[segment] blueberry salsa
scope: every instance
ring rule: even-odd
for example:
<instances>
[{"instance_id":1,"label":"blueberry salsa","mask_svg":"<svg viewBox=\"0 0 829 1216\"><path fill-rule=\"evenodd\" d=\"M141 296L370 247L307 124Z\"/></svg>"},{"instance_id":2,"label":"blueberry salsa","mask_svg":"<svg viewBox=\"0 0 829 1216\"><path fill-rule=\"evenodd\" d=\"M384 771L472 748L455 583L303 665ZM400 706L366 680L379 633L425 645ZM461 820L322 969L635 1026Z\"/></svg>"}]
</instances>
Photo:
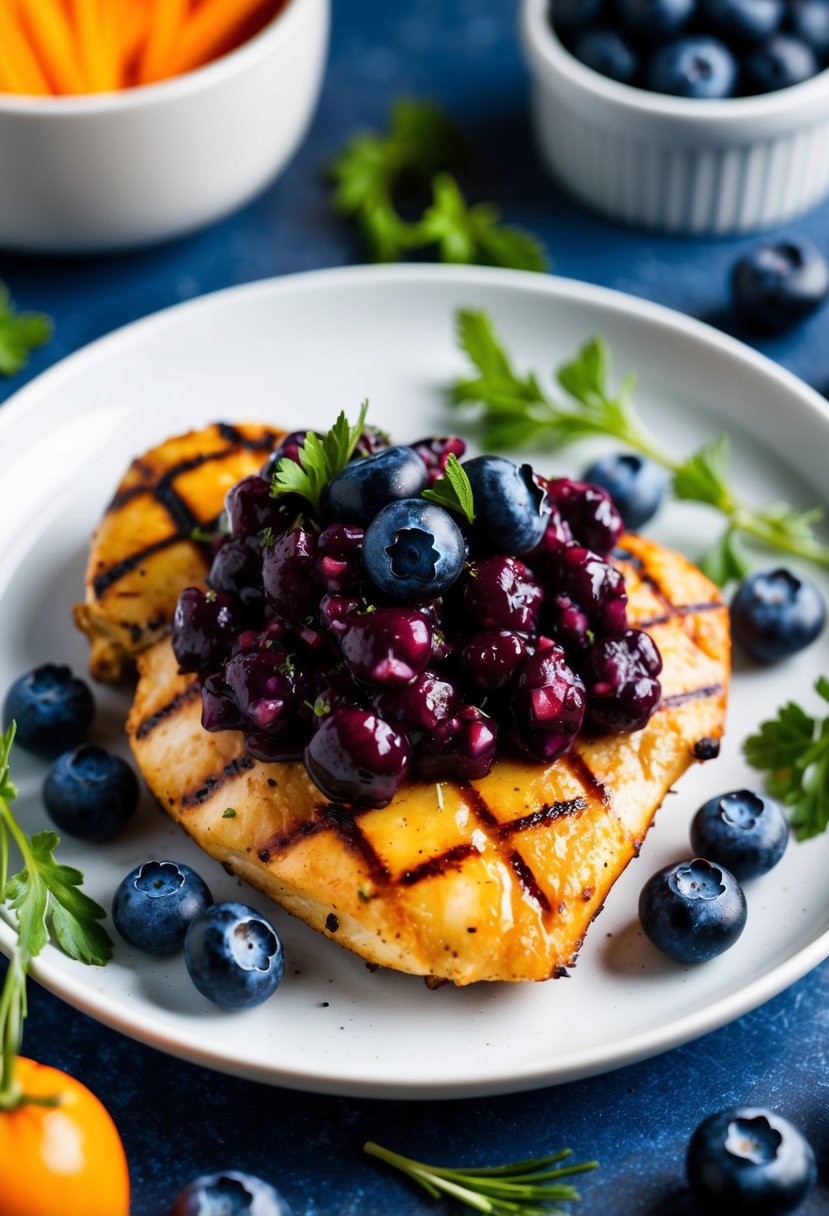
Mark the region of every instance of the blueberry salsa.
<instances>
[{"instance_id":1,"label":"blueberry salsa","mask_svg":"<svg viewBox=\"0 0 829 1216\"><path fill-rule=\"evenodd\" d=\"M829 9L824 0L552 0L549 19L556 36L577 59L604 76L648 91L697 99L717 99L764 94L799 84L819 74L829 63Z\"/></svg>"},{"instance_id":2,"label":"blueberry salsa","mask_svg":"<svg viewBox=\"0 0 829 1216\"><path fill-rule=\"evenodd\" d=\"M609 560L625 525L605 490L583 482L543 477L502 457L484 456L458 463L466 448L459 437L431 436L407 446L393 445L379 431L366 427L349 461L323 487L316 506L294 492L274 496L275 472L289 462L302 463L306 431L285 437L260 472L231 487L216 529L206 590L188 586L179 596L171 640L180 670L199 676L204 729L242 731L249 756L267 763L302 759L313 782L332 801L368 807L385 807L405 780L482 779L499 753L549 763L570 749L580 732L628 732L644 727L661 699L659 650L647 634L629 626L624 578ZM469 501L465 508L439 492L447 483L447 468L459 469Z\"/></svg>"}]
</instances>

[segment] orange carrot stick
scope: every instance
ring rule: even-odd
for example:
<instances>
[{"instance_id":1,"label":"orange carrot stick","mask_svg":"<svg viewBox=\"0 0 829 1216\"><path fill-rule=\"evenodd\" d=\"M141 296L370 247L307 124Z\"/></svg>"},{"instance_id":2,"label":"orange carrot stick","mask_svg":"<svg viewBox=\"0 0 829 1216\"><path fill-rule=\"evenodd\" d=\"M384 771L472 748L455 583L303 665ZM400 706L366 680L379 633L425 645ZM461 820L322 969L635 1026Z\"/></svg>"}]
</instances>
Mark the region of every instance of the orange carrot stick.
<instances>
[{"instance_id":1,"label":"orange carrot stick","mask_svg":"<svg viewBox=\"0 0 829 1216\"><path fill-rule=\"evenodd\" d=\"M97 49L100 32L100 8L98 0L68 0L68 13L73 31L77 58L82 72L92 91L99 91L106 87L103 81Z\"/></svg>"},{"instance_id":2,"label":"orange carrot stick","mask_svg":"<svg viewBox=\"0 0 829 1216\"><path fill-rule=\"evenodd\" d=\"M15 16L6 3L0 3L0 75L3 90L11 92L34 95L50 95L51 89L45 75Z\"/></svg>"},{"instance_id":3,"label":"orange carrot stick","mask_svg":"<svg viewBox=\"0 0 829 1216\"><path fill-rule=\"evenodd\" d=\"M85 93L88 87L76 55L74 38L66 12L58 0L20 0L20 11L24 28L48 79L57 93Z\"/></svg>"},{"instance_id":4,"label":"orange carrot stick","mask_svg":"<svg viewBox=\"0 0 829 1216\"><path fill-rule=\"evenodd\" d=\"M148 83L159 79L166 75L165 64L173 53L181 34L189 9L188 0L153 0L147 35L139 65L138 78L141 83Z\"/></svg>"},{"instance_id":5,"label":"orange carrot stick","mask_svg":"<svg viewBox=\"0 0 829 1216\"><path fill-rule=\"evenodd\" d=\"M178 74L195 68L223 50L232 40L234 33L259 10L264 7L263 0L203 0L185 27L178 45L165 66L167 75Z\"/></svg>"}]
</instances>

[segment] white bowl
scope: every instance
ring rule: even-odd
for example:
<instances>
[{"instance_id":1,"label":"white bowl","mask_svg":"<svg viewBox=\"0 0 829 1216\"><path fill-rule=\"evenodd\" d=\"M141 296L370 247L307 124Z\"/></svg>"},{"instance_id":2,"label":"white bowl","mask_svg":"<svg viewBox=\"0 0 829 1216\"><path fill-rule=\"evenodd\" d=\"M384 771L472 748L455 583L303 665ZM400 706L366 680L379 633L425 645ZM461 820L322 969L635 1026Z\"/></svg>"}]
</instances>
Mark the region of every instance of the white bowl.
<instances>
[{"instance_id":1,"label":"white bowl","mask_svg":"<svg viewBox=\"0 0 829 1216\"><path fill-rule=\"evenodd\" d=\"M78 253L137 247L184 234L232 212L262 190L287 163L307 129L320 89L328 43L329 0L290 0L286 8L256 36L232 52L190 73L154 84L106 94L44 98L0 95L0 246L10 249Z\"/></svg>"},{"instance_id":2,"label":"white bowl","mask_svg":"<svg viewBox=\"0 0 829 1216\"><path fill-rule=\"evenodd\" d=\"M769 94L718 101L686 99L648 92L606 78L576 60L559 42L549 23L550 0L522 0L521 37L532 78L532 109L537 142L544 163L572 194L602 213L630 224L677 234L720 235L746 233L778 225L808 210L829 194L829 71L798 85Z\"/></svg>"}]
</instances>

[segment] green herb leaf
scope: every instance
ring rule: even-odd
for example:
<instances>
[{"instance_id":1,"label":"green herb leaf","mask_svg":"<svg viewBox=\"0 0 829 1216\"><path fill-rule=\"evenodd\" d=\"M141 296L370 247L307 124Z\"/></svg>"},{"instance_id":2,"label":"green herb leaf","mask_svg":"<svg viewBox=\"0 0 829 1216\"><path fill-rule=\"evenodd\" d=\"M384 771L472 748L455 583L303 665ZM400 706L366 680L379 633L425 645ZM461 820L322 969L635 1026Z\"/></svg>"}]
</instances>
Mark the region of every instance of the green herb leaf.
<instances>
[{"instance_id":1,"label":"green herb leaf","mask_svg":"<svg viewBox=\"0 0 829 1216\"><path fill-rule=\"evenodd\" d=\"M751 566L740 550L736 540L734 528L729 526L724 531L718 541L705 552L698 562L699 567L705 575L722 588L733 580L740 581L750 572Z\"/></svg>"},{"instance_id":2,"label":"green herb leaf","mask_svg":"<svg viewBox=\"0 0 829 1216\"><path fill-rule=\"evenodd\" d=\"M53 331L52 321L47 315L40 313L17 313L5 284L0 281L0 374L7 376L14 375L26 366L31 351L44 344L51 338Z\"/></svg>"},{"instance_id":3,"label":"green herb leaf","mask_svg":"<svg viewBox=\"0 0 829 1216\"><path fill-rule=\"evenodd\" d=\"M6 889L6 897L17 914L20 948L25 959L34 957L47 941L46 927L49 923L55 937L67 956L88 964L104 965L113 954L110 937L98 922L106 916L106 911L80 889L83 878L81 871L57 862L53 854L60 840L53 831L41 831L29 840L30 854L27 866L9 880Z\"/></svg>"},{"instance_id":4,"label":"green herb leaf","mask_svg":"<svg viewBox=\"0 0 829 1216\"><path fill-rule=\"evenodd\" d=\"M362 133L352 138L330 167L334 184L333 202L337 212L356 218L372 259L379 261L398 261L412 251L435 247L441 261L456 263L478 263L538 271L546 269L546 257L538 241L528 233L500 224L498 211L489 204L468 205L457 179L449 172L458 168L464 159L464 144L456 126L439 108L429 101L401 100L393 108L387 134ZM419 218L405 220L400 213L395 200L409 185L415 187L415 194L431 191L431 202L418 208Z\"/></svg>"},{"instance_id":5,"label":"green herb leaf","mask_svg":"<svg viewBox=\"0 0 829 1216\"><path fill-rule=\"evenodd\" d=\"M734 501L727 484L729 453L729 438L723 433L714 441L704 446L685 461L675 472L673 480L673 493L678 499L706 503L715 507L727 514L733 510Z\"/></svg>"},{"instance_id":6,"label":"green herb leaf","mask_svg":"<svg viewBox=\"0 0 829 1216\"><path fill-rule=\"evenodd\" d=\"M478 1211L499 1216L564 1216L564 1210L558 1205L578 1201L580 1196L576 1188L561 1179L593 1170L597 1167L596 1161L563 1165L559 1164L572 1154L570 1149L545 1156L491 1167L452 1168L429 1165L393 1152L369 1140L363 1147L364 1151L399 1170L435 1198L446 1195Z\"/></svg>"},{"instance_id":7,"label":"green herb leaf","mask_svg":"<svg viewBox=\"0 0 829 1216\"><path fill-rule=\"evenodd\" d=\"M322 498L329 481L345 468L351 458L364 427L368 404L364 401L356 424L350 426L345 414L341 411L331 429L322 438L314 432L309 432L299 451L299 463L287 457L280 458L272 480L271 495L276 498L286 494L298 494L308 501L317 515L321 511Z\"/></svg>"},{"instance_id":8,"label":"green herb leaf","mask_svg":"<svg viewBox=\"0 0 829 1216\"><path fill-rule=\"evenodd\" d=\"M443 475L434 483L433 487L422 491L421 496L447 509L464 515L470 524L474 523L475 515L473 495L468 476L455 455L451 453L447 459Z\"/></svg>"},{"instance_id":9,"label":"green herb leaf","mask_svg":"<svg viewBox=\"0 0 829 1216\"><path fill-rule=\"evenodd\" d=\"M829 826L829 716L822 718L810 716L796 702L788 702L781 707L775 718L763 722L756 733L745 739L743 750L747 760L753 767L766 774L766 784L770 795L790 807L792 824L799 839L805 839L819 834ZM820 676L814 687L823 700L829 702L829 680Z\"/></svg>"},{"instance_id":10,"label":"green herb leaf","mask_svg":"<svg viewBox=\"0 0 829 1216\"><path fill-rule=\"evenodd\" d=\"M784 505L752 506L741 501L728 484L728 438L724 434L684 460L675 458L648 432L634 405L635 376L626 374L615 391L611 386L610 350L602 337L594 337L557 371L557 382L571 400L563 403L546 394L534 372L520 373L486 313L462 310L457 313L458 341L473 366L475 375L456 378L450 393L454 406L479 406L478 421L482 443L493 448L557 448L582 439L603 436L632 449L672 472L674 497L707 505L724 515L728 529L701 561L708 574L722 584L745 575L749 565L735 542L739 535L776 552L796 555L829 570L829 546L818 539L814 530L823 513L818 509L798 511Z\"/></svg>"},{"instance_id":11,"label":"green herb leaf","mask_svg":"<svg viewBox=\"0 0 829 1216\"><path fill-rule=\"evenodd\" d=\"M222 818L235 818L237 813L234 807L227 807L223 813Z\"/></svg>"}]
</instances>

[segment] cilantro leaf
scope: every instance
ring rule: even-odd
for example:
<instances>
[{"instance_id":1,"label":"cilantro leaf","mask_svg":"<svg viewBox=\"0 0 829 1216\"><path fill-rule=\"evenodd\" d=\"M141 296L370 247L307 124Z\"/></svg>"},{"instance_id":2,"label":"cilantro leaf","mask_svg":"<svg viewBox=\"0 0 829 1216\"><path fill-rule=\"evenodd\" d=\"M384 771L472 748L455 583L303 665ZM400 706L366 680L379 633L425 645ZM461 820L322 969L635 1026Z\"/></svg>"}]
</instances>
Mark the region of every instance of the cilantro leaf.
<instances>
[{"instance_id":1,"label":"cilantro leaf","mask_svg":"<svg viewBox=\"0 0 829 1216\"><path fill-rule=\"evenodd\" d=\"M543 249L534 237L517 229L499 225L500 215L497 209L489 204L468 205L456 178L444 173L433 178L433 201L424 214L420 226L423 244L437 244L441 261L468 264L484 264L543 272L548 266Z\"/></svg>"},{"instance_id":2,"label":"cilantro leaf","mask_svg":"<svg viewBox=\"0 0 829 1216\"><path fill-rule=\"evenodd\" d=\"M353 426L349 425L345 413L341 411L331 429L322 437L310 430L299 450L299 463L287 457L280 458L272 480L271 495L276 498L287 494L296 494L306 499L318 515L321 509L323 494L330 480L348 464L363 430L368 404L364 401L357 421Z\"/></svg>"},{"instance_id":3,"label":"cilantro leaf","mask_svg":"<svg viewBox=\"0 0 829 1216\"><path fill-rule=\"evenodd\" d=\"M41 313L17 313L7 287L0 281L0 374L7 376L14 375L26 366L31 351L47 342L53 334L53 324L49 317Z\"/></svg>"},{"instance_id":4,"label":"cilantro leaf","mask_svg":"<svg viewBox=\"0 0 829 1216\"><path fill-rule=\"evenodd\" d=\"M447 459L443 475L435 482L432 488L421 491L422 497L447 509L464 515L470 524L474 523L475 517L473 494L468 475L454 454L450 454Z\"/></svg>"},{"instance_id":5,"label":"cilantro leaf","mask_svg":"<svg viewBox=\"0 0 829 1216\"><path fill-rule=\"evenodd\" d=\"M48 925L67 956L88 964L103 965L112 956L112 945L107 933L98 922L106 916L106 911L80 889L83 878L82 872L55 861L54 852L60 839L53 831L42 831L30 838L26 867L7 881L5 896L17 916L20 949L25 960L35 957L48 941Z\"/></svg>"},{"instance_id":6,"label":"cilantro leaf","mask_svg":"<svg viewBox=\"0 0 829 1216\"><path fill-rule=\"evenodd\" d=\"M756 733L745 740L743 750L747 760L755 768L767 774L766 783L769 793L790 808L792 824L799 839L806 839L824 831L829 824L829 716L821 718L809 715L796 702L788 702L780 708L775 718L762 722ZM814 686L819 695L829 703L829 680L821 676Z\"/></svg>"},{"instance_id":7,"label":"cilantro leaf","mask_svg":"<svg viewBox=\"0 0 829 1216\"><path fill-rule=\"evenodd\" d=\"M484 202L470 207L453 172L463 163L465 149L458 128L433 102L403 98L393 106L388 133L361 132L352 138L332 163L333 205L340 214L355 217L373 261L398 261L411 252L435 246L439 260L452 263L476 263L538 271L546 269L546 257L540 244L530 233L500 224L498 209ZM410 204L418 218L403 219L396 200L412 186ZM423 205L421 199L431 194L431 201Z\"/></svg>"}]
</instances>

